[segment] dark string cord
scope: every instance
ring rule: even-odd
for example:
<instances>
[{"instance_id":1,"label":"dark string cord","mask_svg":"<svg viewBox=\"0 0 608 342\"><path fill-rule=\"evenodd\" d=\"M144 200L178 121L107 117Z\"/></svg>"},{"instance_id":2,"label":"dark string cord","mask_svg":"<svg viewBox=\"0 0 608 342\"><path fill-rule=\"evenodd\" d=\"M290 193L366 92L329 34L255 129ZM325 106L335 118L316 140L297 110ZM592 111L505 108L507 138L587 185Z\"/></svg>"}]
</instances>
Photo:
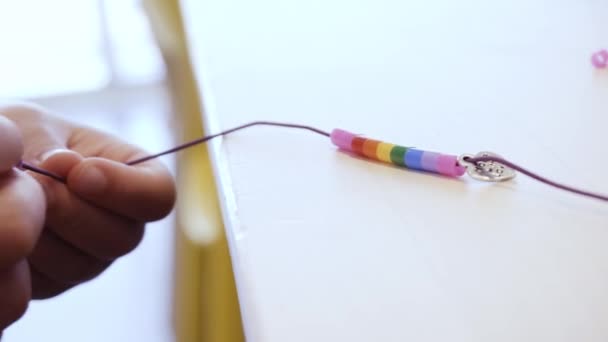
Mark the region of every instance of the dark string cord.
<instances>
[{"instance_id":1,"label":"dark string cord","mask_svg":"<svg viewBox=\"0 0 608 342\"><path fill-rule=\"evenodd\" d=\"M326 137L331 137L328 132L309 126L296 124L265 121L255 121L218 133L206 136L180 145L165 151L152 155L127 162L126 165L133 165L157 158L161 156L177 152L206 142L217 137L224 136L243 129L254 126L274 126L301 129L310 131ZM566 191L603 201L608 201L608 196L595 193L579 189L556 182L548 179L500 157L485 156L473 158L472 157L464 159L468 162L475 163L492 161L502 164L545 184ZM46 170L41 169L22 161L17 167L44 175L63 183L66 183L66 179Z\"/></svg>"},{"instance_id":2,"label":"dark string cord","mask_svg":"<svg viewBox=\"0 0 608 342\"><path fill-rule=\"evenodd\" d=\"M526 169L507 160L499 157L489 156L482 156L484 157L469 158L465 158L465 161L473 163L486 162L496 162L504 165L511 168L536 180L559 189L581 195L593 198L604 201L608 201L608 196L599 194L576 188L553 181Z\"/></svg>"},{"instance_id":3,"label":"dark string cord","mask_svg":"<svg viewBox=\"0 0 608 342\"><path fill-rule=\"evenodd\" d=\"M62 183L66 184L66 179L49 171L39 168L25 162L21 161L17 166L19 168L24 170L28 170L36 173L44 175Z\"/></svg>"},{"instance_id":4,"label":"dark string cord","mask_svg":"<svg viewBox=\"0 0 608 342\"><path fill-rule=\"evenodd\" d=\"M329 137L329 133L311 126L287 123L264 121L256 121L250 123L244 124L222 132L206 136L177 146L168 150L152 155L126 162L125 165L134 165L157 158L164 155L170 154L204 143L217 137L223 136L247 128L254 126L274 126L291 128L307 130L324 136ZM66 179L49 171L36 167L28 163L21 161L17 167L24 170L28 170L36 173L44 175L65 184L66 183Z\"/></svg>"},{"instance_id":5,"label":"dark string cord","mask_svg":"<svg viewBox=\"0 0 608 342\"><path fill-rule=\"evenodd\" d=\"M173 153L208 141L214 138L225 135L250 127L260 125L275 126L308 130L327 137L331 137L329 133L310 126L286 123L263 121L256 121L233 128L222 132L204 137L178 146L163 152L142 158L127 162L126 165L133 165L147 161L164 155Z\"/></svg>"}]
</instances>

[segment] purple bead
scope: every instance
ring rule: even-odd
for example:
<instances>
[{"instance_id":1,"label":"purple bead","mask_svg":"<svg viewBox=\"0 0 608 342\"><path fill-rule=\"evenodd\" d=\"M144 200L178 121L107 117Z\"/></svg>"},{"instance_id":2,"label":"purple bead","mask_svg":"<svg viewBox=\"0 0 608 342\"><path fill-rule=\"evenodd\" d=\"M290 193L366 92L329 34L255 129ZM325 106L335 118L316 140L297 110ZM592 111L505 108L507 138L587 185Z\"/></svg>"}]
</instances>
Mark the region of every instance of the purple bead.
<instances>
[{"instance_id":1,"label":"purple bead","mask_svg":"<svg viewBox=\"0 0 608 342\"><path fill-rule=\"evenodd\" d=\"M438 168L438 160L440 156L440 154L434 152L424 151L424 152L421 159L421 165L423 170L436 173L439 173Z\"/></svg>"}]
</instances>

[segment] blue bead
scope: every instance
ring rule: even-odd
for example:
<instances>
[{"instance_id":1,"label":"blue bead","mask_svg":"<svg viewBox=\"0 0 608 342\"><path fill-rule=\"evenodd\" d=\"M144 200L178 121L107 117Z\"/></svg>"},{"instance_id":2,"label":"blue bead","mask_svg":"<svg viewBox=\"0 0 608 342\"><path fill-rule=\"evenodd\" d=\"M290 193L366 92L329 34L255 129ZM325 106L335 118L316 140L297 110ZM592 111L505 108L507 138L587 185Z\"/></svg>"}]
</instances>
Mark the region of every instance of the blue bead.
<instances>
[{"instance_id":1,"label":"blue bead","mask_svg":"<svg viewBox=\"0 0 608 342\"><path fill-rule=\"evenodd\" d=\"M407 168L419 170L424 170L423 166L422 165L422 158L424 151L420 150L412 149L408 149L405 155L405 163Z\"/></svg>"}]
</instances>

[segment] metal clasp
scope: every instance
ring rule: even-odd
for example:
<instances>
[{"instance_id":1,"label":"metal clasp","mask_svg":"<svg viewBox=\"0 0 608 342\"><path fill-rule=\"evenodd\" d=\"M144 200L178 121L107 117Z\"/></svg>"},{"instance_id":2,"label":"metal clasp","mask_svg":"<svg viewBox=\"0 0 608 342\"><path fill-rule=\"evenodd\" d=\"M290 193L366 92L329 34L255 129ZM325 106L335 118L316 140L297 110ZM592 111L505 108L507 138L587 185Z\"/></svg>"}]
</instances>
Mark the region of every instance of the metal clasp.
<instances>
[{"instance_id":1,"label":"metal clasp","mask_svg":"<svg viewBox=\"0 0 608 342\"><path fill-rule=\"evenodd\" d=\"M501 157L493 152L480 152L476 155L464 154L458 157L458 161L461 166L465 167L469 176L477 180L489 182L499 182L511 180L516 176L515 170L500 163L493 161L485 161L471 162L467 159L481 157Z\"/></svg>"}]
</instances>

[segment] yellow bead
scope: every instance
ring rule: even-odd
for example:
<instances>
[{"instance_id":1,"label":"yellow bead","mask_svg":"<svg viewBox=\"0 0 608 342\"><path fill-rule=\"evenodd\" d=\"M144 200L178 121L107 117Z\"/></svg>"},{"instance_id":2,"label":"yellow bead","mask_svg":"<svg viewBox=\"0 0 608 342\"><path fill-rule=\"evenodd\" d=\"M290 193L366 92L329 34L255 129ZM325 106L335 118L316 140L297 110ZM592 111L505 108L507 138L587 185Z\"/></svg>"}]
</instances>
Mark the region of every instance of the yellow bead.
<instances>
[{"instance_id":1,"label":"yellow bead","mask_svg":"<svg viewBox=\"0 0 608 342\"><path fill-rule=\"evenodd\" d=\"M391 163L391 152L392 148L396 145L392 144L383 142L378 145L377 150L377 155L378 159L384 162Z\"/></svg>"}]
</instances>

